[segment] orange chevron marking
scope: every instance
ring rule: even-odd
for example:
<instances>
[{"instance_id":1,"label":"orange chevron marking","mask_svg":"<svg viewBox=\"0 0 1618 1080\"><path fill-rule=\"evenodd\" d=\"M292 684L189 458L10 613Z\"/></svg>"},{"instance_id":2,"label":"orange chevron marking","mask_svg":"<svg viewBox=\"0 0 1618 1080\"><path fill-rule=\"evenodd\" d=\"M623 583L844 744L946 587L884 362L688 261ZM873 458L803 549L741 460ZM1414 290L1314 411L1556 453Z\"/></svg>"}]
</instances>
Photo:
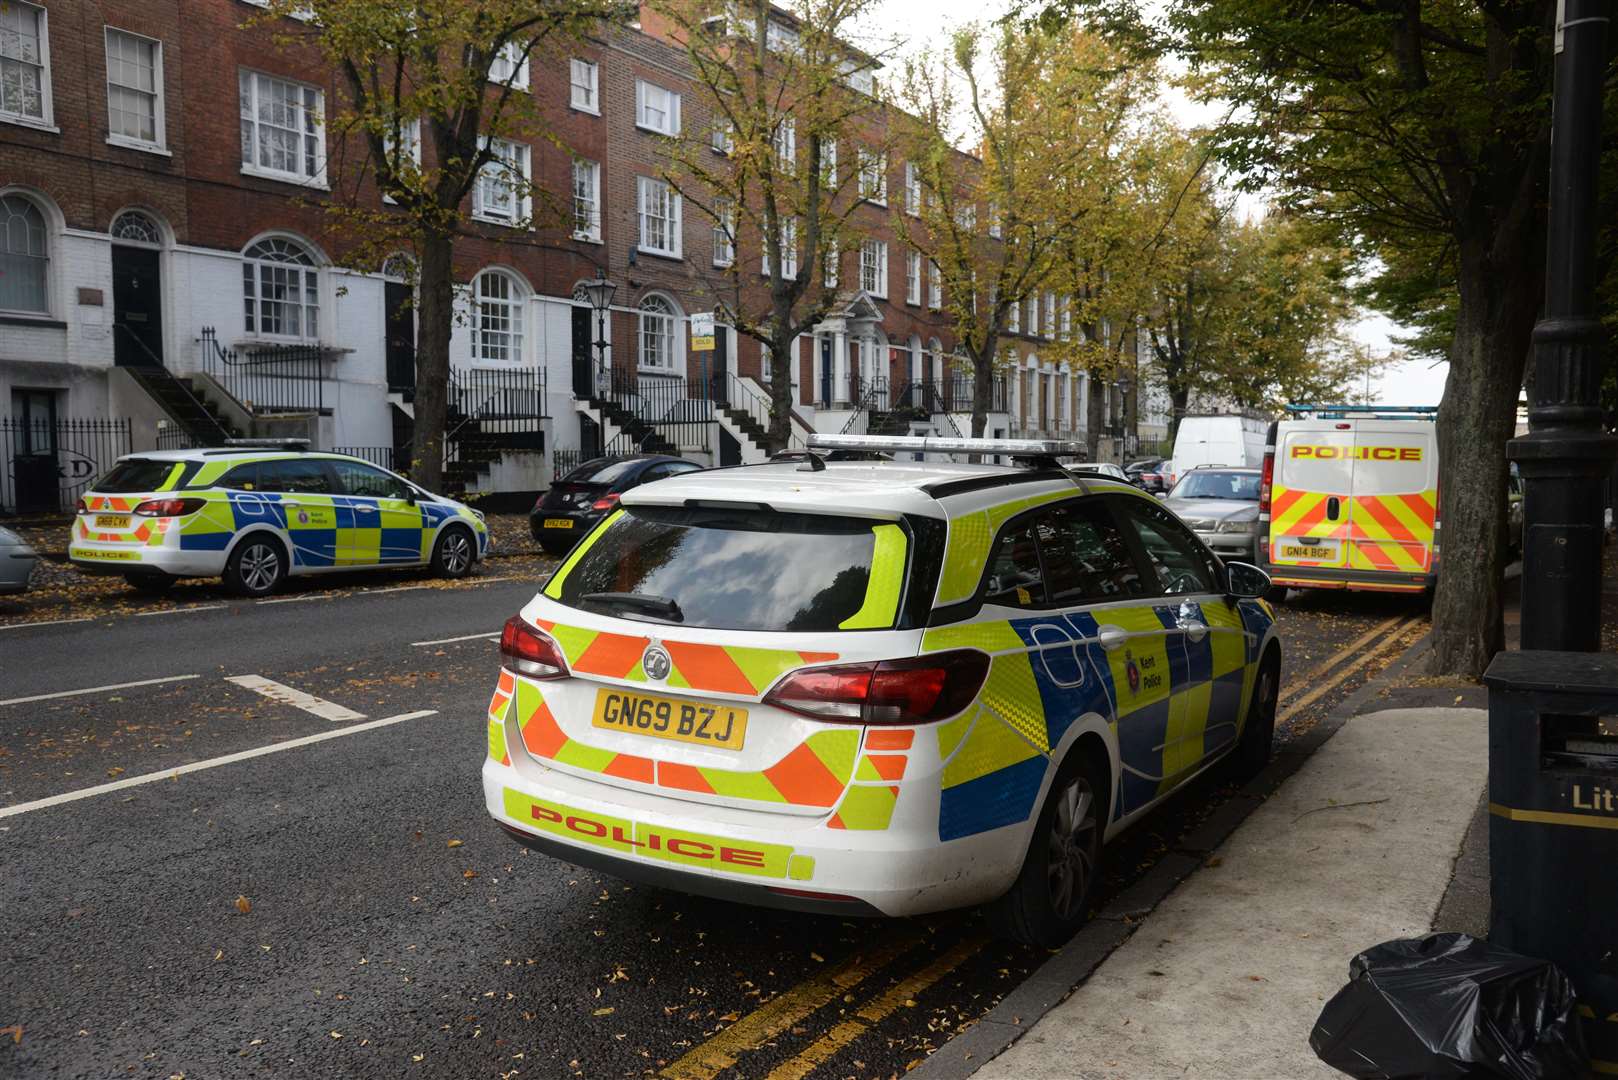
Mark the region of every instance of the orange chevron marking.
<instances>
[{"instance_id":1,"label":"orange chevron marking","mask_svg":"<svg viewBox=\"0 0 1618 1080\"><path fill-rule=\"evenodd\" d=\"M603 675L615 678L624 678L635 668L649 643L649 638L600 632L580 656L573 666L576 671Z\"/></svg>"},{"instance_id":2,"label":"orange chevron marking","mask_svg":"<svg viewBox=\"0 0 1618 1080\"><path fill-rule=\"evenodd\" d=\"M864 747L869 751L876 750L907 750L912 746L915 733L912 729L884 729L868 731Z\"/></svg>"},{"instance_id":3,"label":"orange chevron marking","mask_svg":"<svg viewBox=\"0 0 1618 1080\"><path fill-rule=\"evenodd\" d=\"M752 696L757 690L722 646L669 641L665 645L676 668L693 689Z\"/></svg>"},{"instance_id":4,"label":"orange chevron marking","mask_svg":"<svg viewBox=\"0 0 1618 1080\"><path fill-rule=\"evenodd\" d=\"M835 777L807 744L801 744L777 764L763 771L765 776L790 804L831 807L842 793L844 784Z\"/></svg>"},{"instance_id":5,"label":"orange chevron marking","mask_svg":"<svg viewBox=\"0 0 1618 1080\"><path fill-rule=\"evenodd\" d=\"M697 767L663 761L659 761L657 767L657 780L661 786L702 793L713 793L713 789Z\"/></svg>"},{"instance_id":6,"label":"orange chevron marking","mask_svg":"<svg viewBox=\"0 0 1618 1080\"><path fill-rule=\"evenodd\" d=\"M647 784L654 784L654 763L652 759L624 753L619 753L603 770L603 774Z\"/></svg>"},{"instance_id":7,"label":"orange chevron marking","mask_svg":"<svg viewBox=\"0 0 1618 1080\"><path fill-rule=\"evenodd\" d=\"M552 759L569 740L556 721L548 707L542 700L522 727L524 746L534 755Z\"/></svg>"}]
</instances>

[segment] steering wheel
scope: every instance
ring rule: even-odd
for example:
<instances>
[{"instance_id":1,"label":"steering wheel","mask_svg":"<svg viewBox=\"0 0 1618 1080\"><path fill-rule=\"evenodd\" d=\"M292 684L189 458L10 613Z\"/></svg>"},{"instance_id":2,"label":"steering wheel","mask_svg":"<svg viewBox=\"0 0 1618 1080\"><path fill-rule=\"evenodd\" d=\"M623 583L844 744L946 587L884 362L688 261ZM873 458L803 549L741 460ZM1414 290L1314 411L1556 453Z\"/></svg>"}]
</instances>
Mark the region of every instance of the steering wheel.
<instances>
[{"instance_id":1,"label":"steering wheel","mask_svg":"<svg viewBox=\"0 0 1618 1080\"><path fill-rule=\"evenodd\" d=\"M1192 574L1182 572L1173 578L1166 589L1167 593L1175 595L1203 591L1201 581Z\"/></svg>"}]
</instances>

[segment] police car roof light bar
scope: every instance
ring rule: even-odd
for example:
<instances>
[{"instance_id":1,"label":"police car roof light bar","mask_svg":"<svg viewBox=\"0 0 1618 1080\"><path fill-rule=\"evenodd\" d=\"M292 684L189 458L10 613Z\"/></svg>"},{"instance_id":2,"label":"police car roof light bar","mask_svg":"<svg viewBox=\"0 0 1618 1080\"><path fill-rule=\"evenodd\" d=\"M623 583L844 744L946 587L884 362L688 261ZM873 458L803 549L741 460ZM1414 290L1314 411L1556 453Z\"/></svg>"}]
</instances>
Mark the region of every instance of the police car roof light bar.
<instances>
[{"instance_id":1,"label":"police car roof light bar","mask_svg":"<svg viewBox=\"0 0 1618 1080\"><path fill-rule=\"evenodd\" d=\"M889 453L907 452L911 453L1003 455L1036 467L1057 467L1057 458L1063 456L1082 456L1085 452L1083 444L1076 441L1060 440L978 438L956 437L856 435L817 434L808 435L807 446L812 451L863 451Z\"/></svg>"},{"instance_id":2,"label":"police car roof light bar","mask_svg":"<svg viewBox=\"0 0 1618 1080\"><path fill-rule=\"evenodd\" d=\"M1435 417L1439 406L1418 405L1316 404L1305 404L1291 403L1284 407L1286 412L1295 416L1311 414L1321 419L1339 419L1349 416L1384 418L1419 418L1426 419Z\"/></svg>"},{"instance_id":3,"label":"police car roof light bar","mask_svg":"<svg viewBox=\"0 0 1618 1080\"><path fill-rule=\"evenodd\" d=\"M280 449L289 451L310 449L310 440L306 438L231 438L224 440L225 447L240 448L257 448Z\"/></svg>"}]
</instances>

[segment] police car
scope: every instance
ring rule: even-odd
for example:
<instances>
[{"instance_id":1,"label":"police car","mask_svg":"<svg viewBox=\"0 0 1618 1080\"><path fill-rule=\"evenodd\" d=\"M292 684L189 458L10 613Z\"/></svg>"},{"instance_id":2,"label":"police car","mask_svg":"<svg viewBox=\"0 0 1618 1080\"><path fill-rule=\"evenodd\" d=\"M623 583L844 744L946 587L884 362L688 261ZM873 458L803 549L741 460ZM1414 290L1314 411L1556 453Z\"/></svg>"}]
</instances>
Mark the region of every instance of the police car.
<instances>
[{"instance_id":1,"label":"police car","mask_svg":"<svg viewBox=\"0 0 1618 1080\"><path fill-rule=\"evenodd\" d=\"M305 451L297 441L261 446L244 439L224 448L127 454L79 500L68 556L79 569L96 574L120 574L137 590L160 591L184 577L221 577L231 591L251 597L271 594L290 576L337 570L425 565L445 577L463 577L487 551L490 538L482 514L452 500L427 493L396 474L349 456Z\"/></svg>"},{"instance_id":2,"label":"police car","mask_svg":"<svg viewBox=\"0 0 1618 1080\"><path fill-rule=\"evenodd\" d=\"M902 916L987 902L1002 933L1042 945L1064 940L1085 918L1103 843L1196 775L1226 760L1242 775L1260 770L1271 752L1281 654L1261 570L1220 560L1157 500L1127 484L1067 473L1054 465L1070 444L1039 441L813 436L805 460L695 473L635 489L575 549L501 634L502 669L489 708L483 783L488 812L520 842L574 863L696 894L825 913ZM1030 468L903 461L824 461L827 451L903 454L938 451L1021 457Z\"/></svg>"}]
</instances>

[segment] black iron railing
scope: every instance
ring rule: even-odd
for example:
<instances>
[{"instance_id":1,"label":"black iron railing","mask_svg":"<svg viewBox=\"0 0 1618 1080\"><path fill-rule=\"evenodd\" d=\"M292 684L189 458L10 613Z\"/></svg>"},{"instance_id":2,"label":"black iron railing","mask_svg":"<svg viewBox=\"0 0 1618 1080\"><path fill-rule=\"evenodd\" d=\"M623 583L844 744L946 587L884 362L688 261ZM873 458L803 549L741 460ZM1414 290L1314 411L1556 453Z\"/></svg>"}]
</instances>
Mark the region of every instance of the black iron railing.
<instances>
[{"instance_id":1,"label":"black iron railing","mask_svg":"<svg viewBox=\"0 0 1618 1080\"><path fill-rule=\"evenodd\" d=\"M171 424L158 428L155 441L155 448L161 450L186 450L198 448L202 445L195 440L185 429L176 425Z\"/></svg>"},{"instance_id":2,"label":"black iron railing","mask_svg":"<svg viewBox=\"0 0 1618 1080\"><path fill-rule=\"evenodd\" d=\"M971 414L973 407L974 379L970 376L953 376L938 384L939 399L945 412ZM988 412L1007 412L1007 391L1005 379L1000 374L991 377Z\"/></svg>"},{"instance_id":3,"label":"black iron railing","mask_svg":"<svg viewBox=\"0 0 1618 1080\"><path fill-rule=\"evenodd\" d=\"M453 417L501 422L501 431L540 431L540 420L548 417L546 371L534 368L492 369L481 368L452 368L449 384L449 410Z\"/></svg>"},{"instance_id":4,"label":"black iron railing","mask_svg":"<svg viewBox=\"0 0 1618 1080\"><path fill-rule=\"evenodd\" d=\"M0 513L48 513L72 510L77 499L97 477L108 471L117 458L132 451L131 424L129 418L95 419L16 420L0 418Z\"/></svg>"},{"instance_id":5,"label":"black iron railing","mask_svg":"<svg viewBox=\"0 0 1618 1080\"><path fill-rule=\"evenodd\" d=\"M390 446L340 446L333 448L332 452L356 457L385 469L394 470L395 450Z\"/></svg>"},{"instance_id":6,"label":"black iron railing","mask_svg":"<svg viewBox=\"0 0 1618 1080\"><path fill-rule=\"evenodd\" d=\"M756 389L748 381L732 372L726 372L725 376L728 395L726 408L746 414L767 436L774 411L768 388ZM803 449L806 445L803 437L789 421L788 449Z\"/></svg>"},{"instance_id":7,"label":"black iron railing","mask_svg":"<svg viewBox=\"0 0 1618 1080\"><path fill-rule=\"evenodd\" d=\"M213 379L248 412L258 416L329 412L325 392L328 368L333 354L318 344L249 344L233 350L220 343L212 326L201 331L202 371Z\"/></svg>"},{"instance_id":8,"label":"black iron railing","mask_svg":"<svg viewBox=\"0 0 1618 1080\"><path fill-rule=\"evenodd\" d=\"M585 451L581 448L557 448L551 452L552 483L560 480L577 468L585 459Z\"/></svg>"},{"instance_id":9,"label":"black iron railing","mask_svg":"<svg viewBox=\"0 0 1618 1080\"><path fill-rule=\"evenodd\" d=\"M624 454L655 450L666 452L706 452L710 451L714 404L702 379L637 373L614 367L597 373L598 385L607 400L619 414L613 422L622 420L620 433L605 447L605 454Z\"/></svg>"}]
</instances>

